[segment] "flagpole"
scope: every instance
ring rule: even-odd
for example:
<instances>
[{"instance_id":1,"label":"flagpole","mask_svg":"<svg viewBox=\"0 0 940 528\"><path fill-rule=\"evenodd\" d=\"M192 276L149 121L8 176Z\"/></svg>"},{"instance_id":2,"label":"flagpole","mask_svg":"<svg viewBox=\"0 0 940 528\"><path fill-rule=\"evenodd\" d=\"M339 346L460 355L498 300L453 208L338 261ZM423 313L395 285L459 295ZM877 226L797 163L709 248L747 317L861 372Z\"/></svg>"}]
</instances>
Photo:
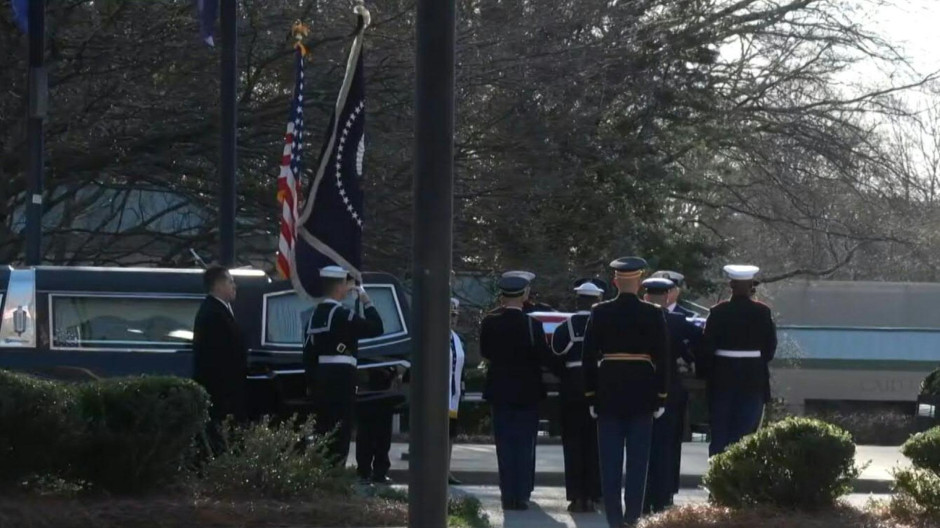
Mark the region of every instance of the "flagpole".
<instances>
[{"instance_id":1,"label":"flagpole","mask_svg":"<svg viewBox=\"0 0 940 528\"><path fill-rule=\"evenodd\" d=\"M417 0L416 42L415 147L413 257L413 303L412 318L414 350L411 396L412 408L410 429L409 526L415 528L445 528L447 524L448 385L450 324L450 284L452 249L455 19L455 0Z\"/></svg>"},{"instance_id":2,"label":"flagpole","mask_svg":"<svg viewBox=\"0 0 940 528\"><path fill-rule=\"evenodd\" d=\"M48 83L44 60L45 0L33 0L29 2L28 11L29 70L28 77L28 115L27 126L28 148L28 188L26 208L26 264L32 266L42 264L42 236L44 153L44 122L47 114L48 98Z\"/></svg>"},{"instance_id":3,"label":"flagpole","mask_svg":"<svg viewBox=\"0 0 940 528\"><path fill-rule=\"evenodd\" d=\"M227 267L233 266L235 262L236 181L237 153L237 102L236 97L237 89L237 0L221 0L220 11L220 32L222 39L220 100L221 98L220 189L219 220L220 248L219 263Z\"/></svg>"}]
</instances>

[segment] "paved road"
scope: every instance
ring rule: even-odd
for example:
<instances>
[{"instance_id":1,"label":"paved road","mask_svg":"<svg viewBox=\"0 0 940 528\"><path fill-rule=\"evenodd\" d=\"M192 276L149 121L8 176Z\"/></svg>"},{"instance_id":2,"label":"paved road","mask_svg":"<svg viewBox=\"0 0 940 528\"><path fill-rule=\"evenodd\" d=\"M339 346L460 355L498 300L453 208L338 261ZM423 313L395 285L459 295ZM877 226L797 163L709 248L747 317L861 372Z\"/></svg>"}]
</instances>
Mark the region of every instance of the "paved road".
<instances>
[{"instance_id":1,"label":"paved road","mask_svg":"<svg viewBox=\"0 0 940 528\"><path fill-rule=\"evenodd\" d=\"M900 452L898 447L858 446L856 457L857 465L867 465L856 483L856 491L862 493L888 493L892 468L909 466L909 462ZM494 446L481 444L459 444L454 447L452 469L455 475L467 485L498 485L497 465ZM537 486L563 486L563 450L560 445L539 445L537 449ZM683 447L681 470L683 488L694 489L698 487L707 467L707 445L702 443L685 443ZM393 444L391 452L393 466L392 477L401 482L407 479L408 462L400 456L407 450L407 444ZM354 446L349 457L349 465L355 465Z\"/></svg>"}]
</instances>

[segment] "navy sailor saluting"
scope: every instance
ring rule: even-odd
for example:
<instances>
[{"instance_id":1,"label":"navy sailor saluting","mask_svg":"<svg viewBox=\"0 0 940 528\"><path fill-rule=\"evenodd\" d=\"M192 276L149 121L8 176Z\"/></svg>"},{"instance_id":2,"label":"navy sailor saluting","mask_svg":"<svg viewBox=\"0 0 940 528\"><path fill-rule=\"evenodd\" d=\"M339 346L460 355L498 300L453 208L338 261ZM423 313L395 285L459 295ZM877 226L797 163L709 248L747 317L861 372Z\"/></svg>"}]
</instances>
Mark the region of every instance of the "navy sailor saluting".
<instances>
[{"instance_id":1,"label":"navy sailor saluting","mask_svg":"<svg viewBox=\"0 0 940 528\"><path fill-rule=\"evenodd\" d=\"M577 312L556 328L552 338L552 348L556 358L554 370L560 378L561 419L565 474L566 495L569 501L568 512L594 512L594 503L601 497L597 444L597 426L590 413L587 399L585 395L582 352L584 336L593 305L603 299L604 289L590 279L577 280L574 291L577 295L576 304Z\"/></svg>"},{"instance_id":2,"label":"navy sailor saluting","mask_svg":"<svg viewBox=\"0 0 940 528\"><path fill-rule=\"evenodd\" d=\"M594 305L585 335L583 364L587 396L597 415L602 490L607 520L610 527L634 526L642 512L646 482L653 419L663 415L668 394L670 357L664 311L659 307L639 299L637 295L646 261L637 257L626 257L614 261L609 265L615 270L614 281L619 292L618 298ZM623 473L624 451L626 447L626 477Z\"/></svg>"},{"instance_id":3,"label":"navy sailor saluting","mask_svg":"<svg viewBox=\"0 0 940 528\"><path fill-rule=\"evenodd\" d=\"M336 464L344 464L348 455L356 391L358 339L382 336L383 325L380 315L363 289L355 287L349 274L344 268L337 266L328 266L320 270L324 295L323 299L315 308L306 329L306 336L303 349L303 359L308 390L315 403L316 429L319 434L335 433L328 447L328 454ZM364 310L364 317L342 305L341 301L346 298L351 287L356 289Z\"/></svg>"}]
</instances>

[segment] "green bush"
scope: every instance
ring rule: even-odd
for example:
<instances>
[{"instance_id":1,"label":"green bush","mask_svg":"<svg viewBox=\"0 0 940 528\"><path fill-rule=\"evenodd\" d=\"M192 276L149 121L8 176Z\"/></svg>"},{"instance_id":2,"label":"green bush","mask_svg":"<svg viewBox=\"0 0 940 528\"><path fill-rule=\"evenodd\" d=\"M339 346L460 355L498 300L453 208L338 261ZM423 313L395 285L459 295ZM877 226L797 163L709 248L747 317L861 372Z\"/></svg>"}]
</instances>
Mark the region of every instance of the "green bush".
<instances>
[{"instance_id":1,"label":"green bush","mask_svg":"<svg viewBox=\"0 0 940 528\"><path fill-rule=\"evenodd\" d=\"M930 470L915 468L895 471L894 495L891 502L891 507L895 514L899 514L903 512L905 517L924 517L940 522L940 475Z\"/></svg>"},{"instance_id":2,"label":"green bush","mask_svg":"<svg viewBox=\"0 0 940 528\"><path fill-rule=\"evenodd\" d=\"M940 368L937 368L929 374L921 384L921 395L940 396Z\"/></svg>"},{"instance_id":3,"label":"green bush","mask_svg":"<svg viewBox=\"0 0 940 528\"><path fill-rule=\"evenodd\" d=\"M55 382L42 380L26 375L0 370L0 484L19 484L28 477L57 476L62 474L69 458L69 446L73 445L80 431L80 423L76 420L74 395L67 386Z\"/></svg>"},{"instance_id":4,"label":"green bush","mask_svg":"<svg viewBox=\"0 0 940 528\"><path fill-rule=\"evenodd\" d=\"M350 490L353 480L347 471L329 462L326 453L326 437L315 435L313 419L300 422L293 420L277 423L264 418L261 422L240 426L227 422L222 433L227 447L222 454L209 461L203 470L202 484L205 491L213 495L226 497L258 496L281 499L309 496L315 491L345 492Z\"/></svg>"},{"instance_id":5,"label":"green bush","mask_svg":"<svg viewBox=\"0 0 940 528\"><path fill-rule=\"evenodd\" d=\"M770 505L780 507L812 510L833 505L836 499L852 491L852 482L860 472L854 464L855 446L849 434L835 426L815 419L792 417L760 430L729 447L727 451L714 457L704 478L704 484L716 504L736 508L757 505Z\"/></svg>"},{"instance_id":6,"label":"green bush","mask_svg":"<svg viewBox=\"0 0 940 528\"><path fill-rule=\"evenodd\" d=\"M901 448L902 453L912 461L913 465L918 468L930 470L940 475L940 427L936 427L927 431L914 435L903 444Z\"/></svg>"},{"instance_id":7,"label":"green bush","mask_svg":"<svg viewBox=\"0 0 940 528\"><path fill-rule=\"evenodd\" d=\"M172 482L185 467L194 447L194 438L204 431L208 418L209 397L204 389L192 380L169 377L141 377L135 378L109 379L77 386L78 409L85 426L73 465L74 476L90 483L97 488L114 493L128 493L160 488Z\"/></svg>"}]
</instances>

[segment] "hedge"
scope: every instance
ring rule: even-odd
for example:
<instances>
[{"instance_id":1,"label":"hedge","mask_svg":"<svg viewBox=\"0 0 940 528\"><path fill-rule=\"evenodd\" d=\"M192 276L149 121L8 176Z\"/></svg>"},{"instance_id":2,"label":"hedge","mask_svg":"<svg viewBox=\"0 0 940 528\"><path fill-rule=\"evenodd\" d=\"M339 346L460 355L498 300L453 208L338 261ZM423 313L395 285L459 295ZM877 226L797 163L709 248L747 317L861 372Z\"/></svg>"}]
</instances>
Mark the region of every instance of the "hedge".
<instances>
[{"instance_id":1,"label":"hedge","mask_svg":"<svg viewBox=\"0 0 940 528\"><path fill-rule=\"evenodd\" d=\"M148 377L111 379L82 384L69 384L38 379L27 375L0 370L0 485L16 486L33 477L52 477L78 481L93 488L114 493L131 493L164 486L179 474L192 451L194 438L205 429L208 418L208 396L200 386L191 380L165 377Z\"/></svg>"},{"instance_id":2,"label":"hedge","mask_svg":"<svg viewBox=\"0 0 940 528\"><path fill-rule=\"evenodd\" d=\"M850 492L859 472L854 463L855 446L849 434L835 426L810 418L791 417L771 425L743 439L712 459L703 481L715 503L734 508L762 505L811 510L832 506L837 498Z\"/></svg>"}]
</instances>

